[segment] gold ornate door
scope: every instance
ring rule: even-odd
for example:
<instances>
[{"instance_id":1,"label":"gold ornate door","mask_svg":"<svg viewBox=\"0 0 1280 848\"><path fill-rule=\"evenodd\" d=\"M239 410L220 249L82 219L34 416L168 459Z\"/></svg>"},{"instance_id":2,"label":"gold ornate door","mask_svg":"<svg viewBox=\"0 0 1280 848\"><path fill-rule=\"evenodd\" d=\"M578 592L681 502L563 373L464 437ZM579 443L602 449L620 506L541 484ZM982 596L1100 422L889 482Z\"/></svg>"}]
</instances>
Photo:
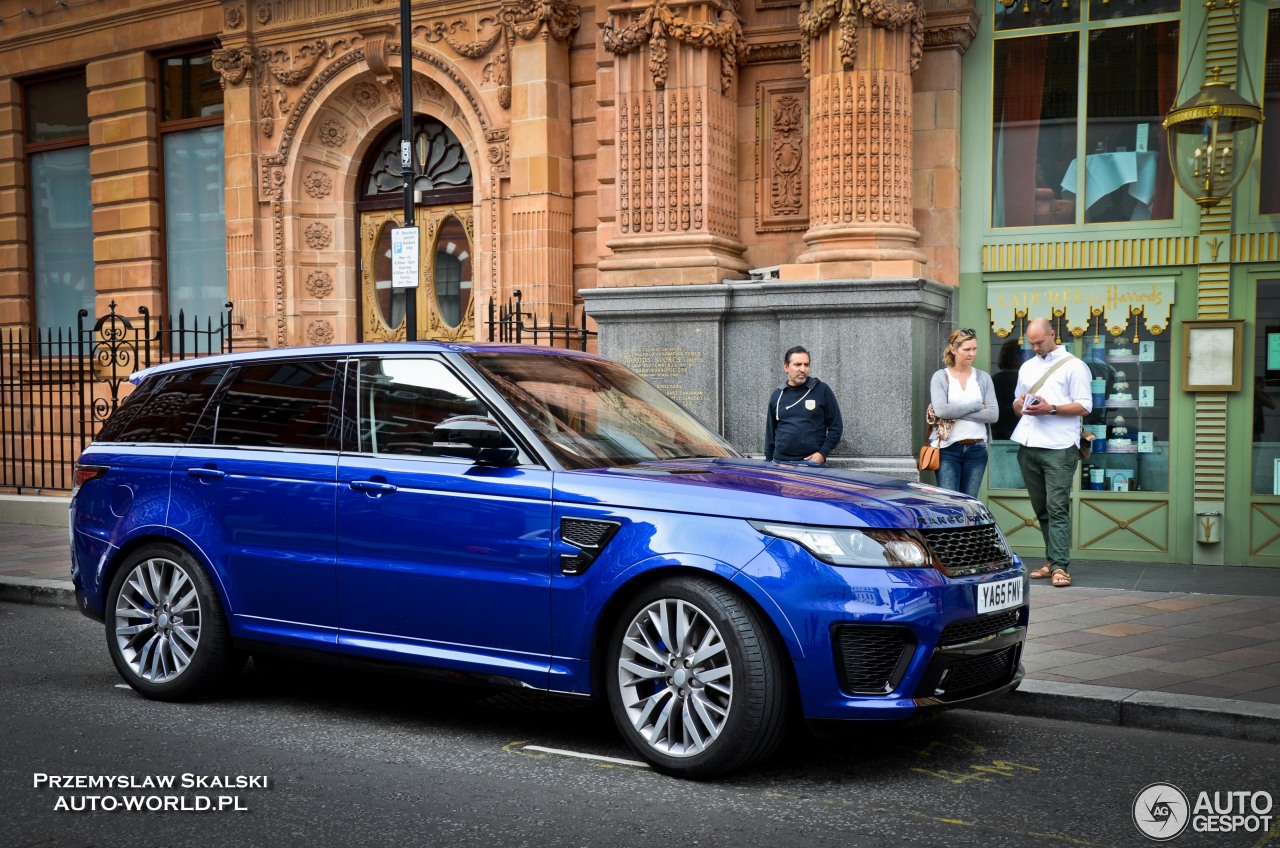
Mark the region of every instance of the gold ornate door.
<instances>
[{"instance_id":1,"label":"gold ornate door","mask_svg":"<svg viewBox=\"0 0 1280 848\"><path fill-rule=\"evenodd\" d=\"M409 297L413 297L416 310L418 339L469 341L475 339L475 320L472 293L473 216L470 207L450 206L418 207L416 214L420 235L419 286L415 289L392 289L391 284L391 230L399 226L403 210L392 209L363 212L360 217L361 285L361 341L394 341L406 339L405 309Z\"/></svg>"}]
</instances>

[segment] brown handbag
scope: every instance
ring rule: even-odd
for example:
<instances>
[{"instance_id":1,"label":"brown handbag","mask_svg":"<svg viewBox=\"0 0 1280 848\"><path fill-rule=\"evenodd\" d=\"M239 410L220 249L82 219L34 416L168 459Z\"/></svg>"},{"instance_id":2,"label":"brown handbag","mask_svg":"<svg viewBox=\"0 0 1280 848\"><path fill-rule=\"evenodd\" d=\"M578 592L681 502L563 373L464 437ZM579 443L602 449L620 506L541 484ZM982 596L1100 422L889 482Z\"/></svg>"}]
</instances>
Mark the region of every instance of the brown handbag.
<instances>
[{"instance_id":1,"label":"brown handbag","mask_svg":"<svg viewBox=\"0 0 1280 848\"><path fill-rule=\"evenodd\" d=\"M940 449L930 444L931 435L934 428L932 424L928 424L925 432L924 443L920 449L917 465L919 471L937 471L940 465Z\"/></svg>"}]
</instances>

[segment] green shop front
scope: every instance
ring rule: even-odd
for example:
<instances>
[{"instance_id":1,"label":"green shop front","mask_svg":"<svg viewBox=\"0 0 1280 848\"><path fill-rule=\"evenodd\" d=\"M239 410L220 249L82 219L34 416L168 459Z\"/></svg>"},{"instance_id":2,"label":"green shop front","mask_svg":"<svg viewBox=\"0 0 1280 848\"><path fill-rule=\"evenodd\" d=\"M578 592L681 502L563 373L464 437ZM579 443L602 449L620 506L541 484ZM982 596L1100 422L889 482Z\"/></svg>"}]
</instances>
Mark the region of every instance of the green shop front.
<instances>
[{"instance_id":1,"label":"green shop front","mask_svg":"<svg viewBox=\"0 0 1280 848\"><path fill-rule=\"evenodd\" d=\"M1028 319L1051 319L1060 342L1090 366L1094 409L1083 423L1096 437L1094 455L1081 464L1072 492L1073 560L1280 566L1280 0L1248 0L1236 6L1157 0L1087 0L1045 4L983 0L978 35L965 57L961 283L957 299L958 325L984 327L989 344L979 353L996 382L1000 408L984 496L1015 550L1033 563L1044 549L1018 467L1010 407L1017 368L1031 353L1024 336ZM1244 179L1223 202L1206 206L1179 189L1170 166L1162 120L1172 105L1207 79L1227 78L1262 106L1265 118Z\"/></svg>"}]
</instances>

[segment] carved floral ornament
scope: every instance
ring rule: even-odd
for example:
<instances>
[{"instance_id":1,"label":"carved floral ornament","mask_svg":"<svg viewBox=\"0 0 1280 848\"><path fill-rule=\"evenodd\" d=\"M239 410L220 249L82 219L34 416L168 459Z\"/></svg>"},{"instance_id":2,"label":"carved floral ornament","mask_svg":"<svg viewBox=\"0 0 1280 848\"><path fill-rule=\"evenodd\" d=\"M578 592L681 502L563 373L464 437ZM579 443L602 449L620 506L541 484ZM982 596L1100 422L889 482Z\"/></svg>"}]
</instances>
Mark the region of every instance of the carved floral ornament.
<instances>
[{"instance_id":1,"label":"carved floral ornament","mask_svg":"<svg viewBox=\"0 0 1280 848\"><path fill-rule=\"evenodd\" d=\"M722 10L717 23L712 24L690 21L670 9L664 0L653 0L638 18L621 29L616 25L612 13L603 26L602 41L606 51L619 55L626 55L647 44L650 52L649 67L656 89L665 88L668 71L667 39L671 38L687 46L715 49L721 51L721 91L726 94L730 92L735 79L738 59L746 47L736 0L731 8Z\"/></svg>"},{"instance_id":2,"label":"carved floral ornament","mask_svg":"<svg viewBox=\"0 0 1280 848\"><path fill-rule=\"evenodd\" d=\"M458 36L468 30L468 22L460 17L413 28L413 35L432 43L443 41L459 55L471 59L481 58L497 47L497 53L485 69L486 76L497 82L500 106L509 109L511 102L511 53L517 37L526 40L551 37L566 43L580 24L579 5L562 0L505 0L495 14L487 14L477 19L477 34L469 41ZM214 51L214 68L220 72L223 85L239 85L253 68L268 71L281 85L294 86L308 79L320 59L331 59L338 51L352 48L361 36L348 39L316 39L300 47L295 54L282 48L259 49L244 47ZM387 39L373 46L376 51L398 52L398 45ZM383 56L376 60L385 64Z\"/></svg>"},{"instance_id":3,"label":"carved floral ornament","mask_svg":"<svg viewBox=\"0 0 1280 848\"><path fill-rule=\"evenodd\" d=\"M341 50L349 48L351 44L345 39L330 41L326 39L316 39L299 47L296 53L280 48L269 48L255 49L248 47L214 50L213 55L213 68L220 73L224 90L227 85L240 85L250 71L256 69L267 71L280 85L295 86L307 79L321 59L331 59Z\"/></svg>"},{"instance_id":4,"label":"carved floral ornament","mask_svg":"<svg viewBox=\"0 0 1280 848\"><path fill-rule=\"evenodd\" d=\"M461 19L434 22L427 27L414 27L414 33L433 43L443 41L462 57L473 59L481 58L497 46L497 53L491 63L485 67L485 75L497 83L499 103L505 109L511 106L511 81L510 58L516 37L526 40L551 37L566 43L580 24L580 11L578 5L561 0L511 0L500 5L497 16L487 15L478 18L476 38L469 42L457 38L455 34L468 28L467 22Z\"/></svg>"},{"instance_id":5,"label":"carved floral ornament","mask_svg":"<svg viewBox=\"0 0 1280 848\"><path fill-rule=\"evenodd\" d=\"M317 319L308 322L305 333L308 343L315 345L324 345L331 344L335 337L335 331L332 322L322 319Z\"/></svg>"},{"instance_id":6,"label":"carved floral ornament","mask_svg":"<svg viewBox=\"0 0 1280 848\"><path fill-rule=\"evenodd\" d=\"M853 68L857 50L857 26L862 22L892 30L911 26L911 49L910 68L912 72L917 70L923 55L924 37L924 6L922 0L802 0L799 18L802 66L806 77L810 77L810 41L822 34L835 20L839 30L837 46L845 71Z\"/></svg>"},{"instance_id":7,"label":"carved floral ornament","mask_svg":"<svg viewBox=\"0 0 1280 848\"><path fill-rule=\"evenodd\" d=\"M304 284L305 289L313 298L321 299L330 295L333 290L333 276L326 270L315 270L308 275Z\"/></svg>"},{"instance_id":8,"label":"carved floral ornament","mask_svg":"<svg viewBox=\"0 0 1280 848\"><path fill-rule=\"evenodd\" d=\"M317 169L312 171L305 176L303 181L306 192L312 197L317 199L321 199L329 195L332 190L332 178L325 172Z\"/></svg>"},{"instance_id":9,"label":"carved floral ornament","mask_svg":"<svg viewBox=\"0 0 1280 848\"><path fill-rule=\"evenodd\" d=\"M306 226L304 233L304 238L307 245L313 249L323 249L329 247L332 241L332 234L328 226L322 223L314 222Z\"/></svg>"}]
</instances>

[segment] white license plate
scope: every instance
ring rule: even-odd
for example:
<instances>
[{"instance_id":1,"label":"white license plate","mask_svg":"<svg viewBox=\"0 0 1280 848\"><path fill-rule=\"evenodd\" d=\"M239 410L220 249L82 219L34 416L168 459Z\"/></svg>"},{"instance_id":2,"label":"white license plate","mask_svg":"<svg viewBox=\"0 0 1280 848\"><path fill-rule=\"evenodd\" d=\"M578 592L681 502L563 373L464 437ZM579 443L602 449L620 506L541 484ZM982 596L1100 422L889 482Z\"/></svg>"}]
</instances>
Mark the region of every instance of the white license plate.
<instances>
[{"instance_id":1,"label":"white license plate","mask_svg":"<svg viewBox=\"0 0 1280 848\"><path fill-rule=\"evenodd\" d=\"M978 592L977 613L982 614L1020 606L1023 602L1023 580L1019 578L1003 581L977 585Z\"/></svg>"}]
</instances>

